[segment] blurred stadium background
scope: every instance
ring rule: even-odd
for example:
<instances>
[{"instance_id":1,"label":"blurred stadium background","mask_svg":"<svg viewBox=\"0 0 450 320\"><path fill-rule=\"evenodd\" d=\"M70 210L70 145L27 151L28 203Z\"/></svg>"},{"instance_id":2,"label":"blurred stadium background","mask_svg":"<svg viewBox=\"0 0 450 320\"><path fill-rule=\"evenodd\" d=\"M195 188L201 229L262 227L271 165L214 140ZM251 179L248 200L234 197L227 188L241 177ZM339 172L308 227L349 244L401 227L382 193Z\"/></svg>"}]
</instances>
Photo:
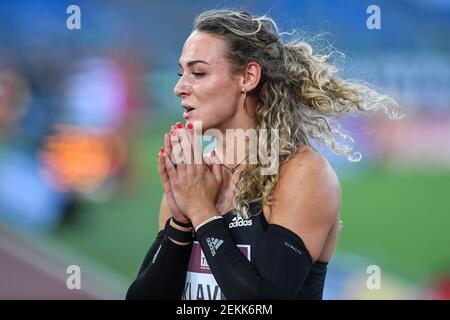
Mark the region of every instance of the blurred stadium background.
<instances>
[{"instance_id":1,"label":"blurred stadium background","mask_svg":"<svg viewBox=\"0 0 450 320\"><path fill-rule=\"evenodd\" d=\"M322 149L340 176L343 193L342 217L343 226L337 252L331 264L325 294L326 299L449 299L450 295L450 96L450 2L442 0L354 1L244 1L238 4L228 1L26 1L0 1L0 299L106 299L123 297L156 233L160 198L162 194L156 170L156 156L164 130L182 118L178 99L171 93L175 83L178 58L195 16L204 9L236 6L272 16L283 31L299 28L313 35L320 33L347 57L336 60L346 77L364 79L396 99L407 115L400 121L390 121L378 116L342 118L342 124L356 141L354 150L363 153L360 163L351 163ZM381 30L369 30L366 26L367 6L377 4L381 10ZM66 29L67 6L77 4L81 10L81 30ZM77 264L81 269L81 290L68 290L66 267ZM368 289L367 284L373 264L381 269L381 289Z\"/></svg>"}]
</instances>

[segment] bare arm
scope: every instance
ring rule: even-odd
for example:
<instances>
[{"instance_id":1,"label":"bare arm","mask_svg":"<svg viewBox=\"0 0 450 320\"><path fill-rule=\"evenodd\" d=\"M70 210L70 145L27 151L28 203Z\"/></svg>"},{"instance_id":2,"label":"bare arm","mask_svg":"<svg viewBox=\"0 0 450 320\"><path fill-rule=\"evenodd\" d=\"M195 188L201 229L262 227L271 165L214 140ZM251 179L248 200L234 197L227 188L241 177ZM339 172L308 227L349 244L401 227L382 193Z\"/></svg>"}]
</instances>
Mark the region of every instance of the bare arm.
<instances>
[{"instance_id":1,"label":"bare arm","mask_svg":"<svg viewBox=\"0 0 450 320\"><path fill-rule=\"evenodd\" d=\"M172 215L170 211L167 202L166 195L164 192L163 194L160 205L159 220L159 226L158 230L160 231L163 230L166 222Z\"/></svg>"},{"instance_id":2,"label":"bare arm","mask_svg":"<svg viewBox=\"0 0 450 320\"><path fill-rule=\"evenodd\" d=\"M304 241L313 261L317 260L324 247L327 238L339 215L339 210L341 199L341 192L338 178L326 159L310 150L297 155L288 161L280 170L280 179L273 193L273 204L271 208L270 223L280 225L294 232Z\"/></svg>"}]
</instances>

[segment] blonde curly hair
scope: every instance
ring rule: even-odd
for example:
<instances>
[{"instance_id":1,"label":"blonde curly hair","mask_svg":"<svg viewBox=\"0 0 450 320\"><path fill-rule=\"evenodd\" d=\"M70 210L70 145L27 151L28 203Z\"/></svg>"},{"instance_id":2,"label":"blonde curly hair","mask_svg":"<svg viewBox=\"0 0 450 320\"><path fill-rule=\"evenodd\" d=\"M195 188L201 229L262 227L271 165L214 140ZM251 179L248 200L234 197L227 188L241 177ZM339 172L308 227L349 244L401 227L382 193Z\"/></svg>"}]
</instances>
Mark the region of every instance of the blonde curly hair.
<instances>
[{"instance_id":1,"label":"blonde curly hair","mask_svg":"<svg viewBox=\"0 0 450 320\"><path fill-rule=\"evenodd\" d=\"M278 152L280 165L295 155L299 147L305 145L311 147L311 139L331 148L336 154L346 156L349 161L359 161L360 153L352 153L353 139L345 133L334 119L343 114L355 111L364 112L383 111L391 119L401 118L399 111L392 107L397 105L394 100L385 95L379 94L362 81L343 80L339 75L336 66L328 63L331 53L317 56L309 44L298 38L284 44L275 22L267 16L255 16L249 13L229 10L212 10L201 13L195 20L193 30L205 32L224 39L228 47L226 57L231 64L231 72L235 74L241 71L249 61L255 61L261 66L262 76L258 87L248 94L258 95L258 102L256 108L256 129L278 129ZM263 166L259 163L248 165L240 171L236 186L237 191L234 197L233 204L238 213L246 217L250 216L249 204L256 203L270 204L272 192L278 181L279 175L262 175ZM265 146L265 150L270 150L270 144L265 137L259 136L259 146ZM338 139L350 140L350 143L339 143Z\"/></svg>"}]
</instances>

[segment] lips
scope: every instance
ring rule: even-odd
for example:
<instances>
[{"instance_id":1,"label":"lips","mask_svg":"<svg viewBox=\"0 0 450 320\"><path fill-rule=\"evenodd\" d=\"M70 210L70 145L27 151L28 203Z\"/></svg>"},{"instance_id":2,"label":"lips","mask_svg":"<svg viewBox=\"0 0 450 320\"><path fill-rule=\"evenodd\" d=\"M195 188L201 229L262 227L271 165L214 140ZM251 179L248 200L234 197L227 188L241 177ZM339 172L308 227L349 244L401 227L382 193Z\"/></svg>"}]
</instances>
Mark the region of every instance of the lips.
<instances>
[{"instance_id":1,"label":"lips","mask_svg":"<svg viewBox=\"0 0 450 320\"><path fill-rule=\"evenodd\" d=\"M184 111L183 116L185 119L189 118L190 114L193 110L196 110L193 107L186 105L181 106L185 109L185 113Z\"/></svg>"},{"instance_id":2,"label":"lips","mask_svg":"<svg viewBox=\"0 0 450 320\"><path fill-rule=\"evenodd\" d=\"M181 106L187 111L185 112L189 112L193 110L194 110L194 108L189 106Z\"/></svg>"}]
</instances>

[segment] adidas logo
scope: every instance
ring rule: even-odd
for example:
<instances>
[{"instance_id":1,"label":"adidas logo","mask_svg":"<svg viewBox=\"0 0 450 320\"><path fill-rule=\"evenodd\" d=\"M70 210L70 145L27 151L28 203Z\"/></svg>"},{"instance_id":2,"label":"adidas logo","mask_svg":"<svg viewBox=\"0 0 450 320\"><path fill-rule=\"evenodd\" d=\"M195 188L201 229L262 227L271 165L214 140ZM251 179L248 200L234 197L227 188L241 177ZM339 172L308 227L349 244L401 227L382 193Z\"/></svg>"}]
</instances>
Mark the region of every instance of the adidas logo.
<instances>
[{"instance_id":1,"label":"adidas logo","mask_svg":"<svg viewBox=\"0 0 450 320\"><path fill-rule=\"evenodd\" d=\"M211 237L208 237L206 240L207 243L210 249L212 256L215 256L217 250L221 245L224 241L223 240Z\"/></svg>"},{"instance_id":2,"label":"adidas logo","mask_svg":"<svg viewBox=\"0 0 450 320\"><path fill-rule=\"evenodd\" d=\"M238 215L233 218L229 225L229 228L241 227L246 226L251 226L252 224L252 220L250 219L243 219L242 216Z\"/></svg>"}]
</instances>

